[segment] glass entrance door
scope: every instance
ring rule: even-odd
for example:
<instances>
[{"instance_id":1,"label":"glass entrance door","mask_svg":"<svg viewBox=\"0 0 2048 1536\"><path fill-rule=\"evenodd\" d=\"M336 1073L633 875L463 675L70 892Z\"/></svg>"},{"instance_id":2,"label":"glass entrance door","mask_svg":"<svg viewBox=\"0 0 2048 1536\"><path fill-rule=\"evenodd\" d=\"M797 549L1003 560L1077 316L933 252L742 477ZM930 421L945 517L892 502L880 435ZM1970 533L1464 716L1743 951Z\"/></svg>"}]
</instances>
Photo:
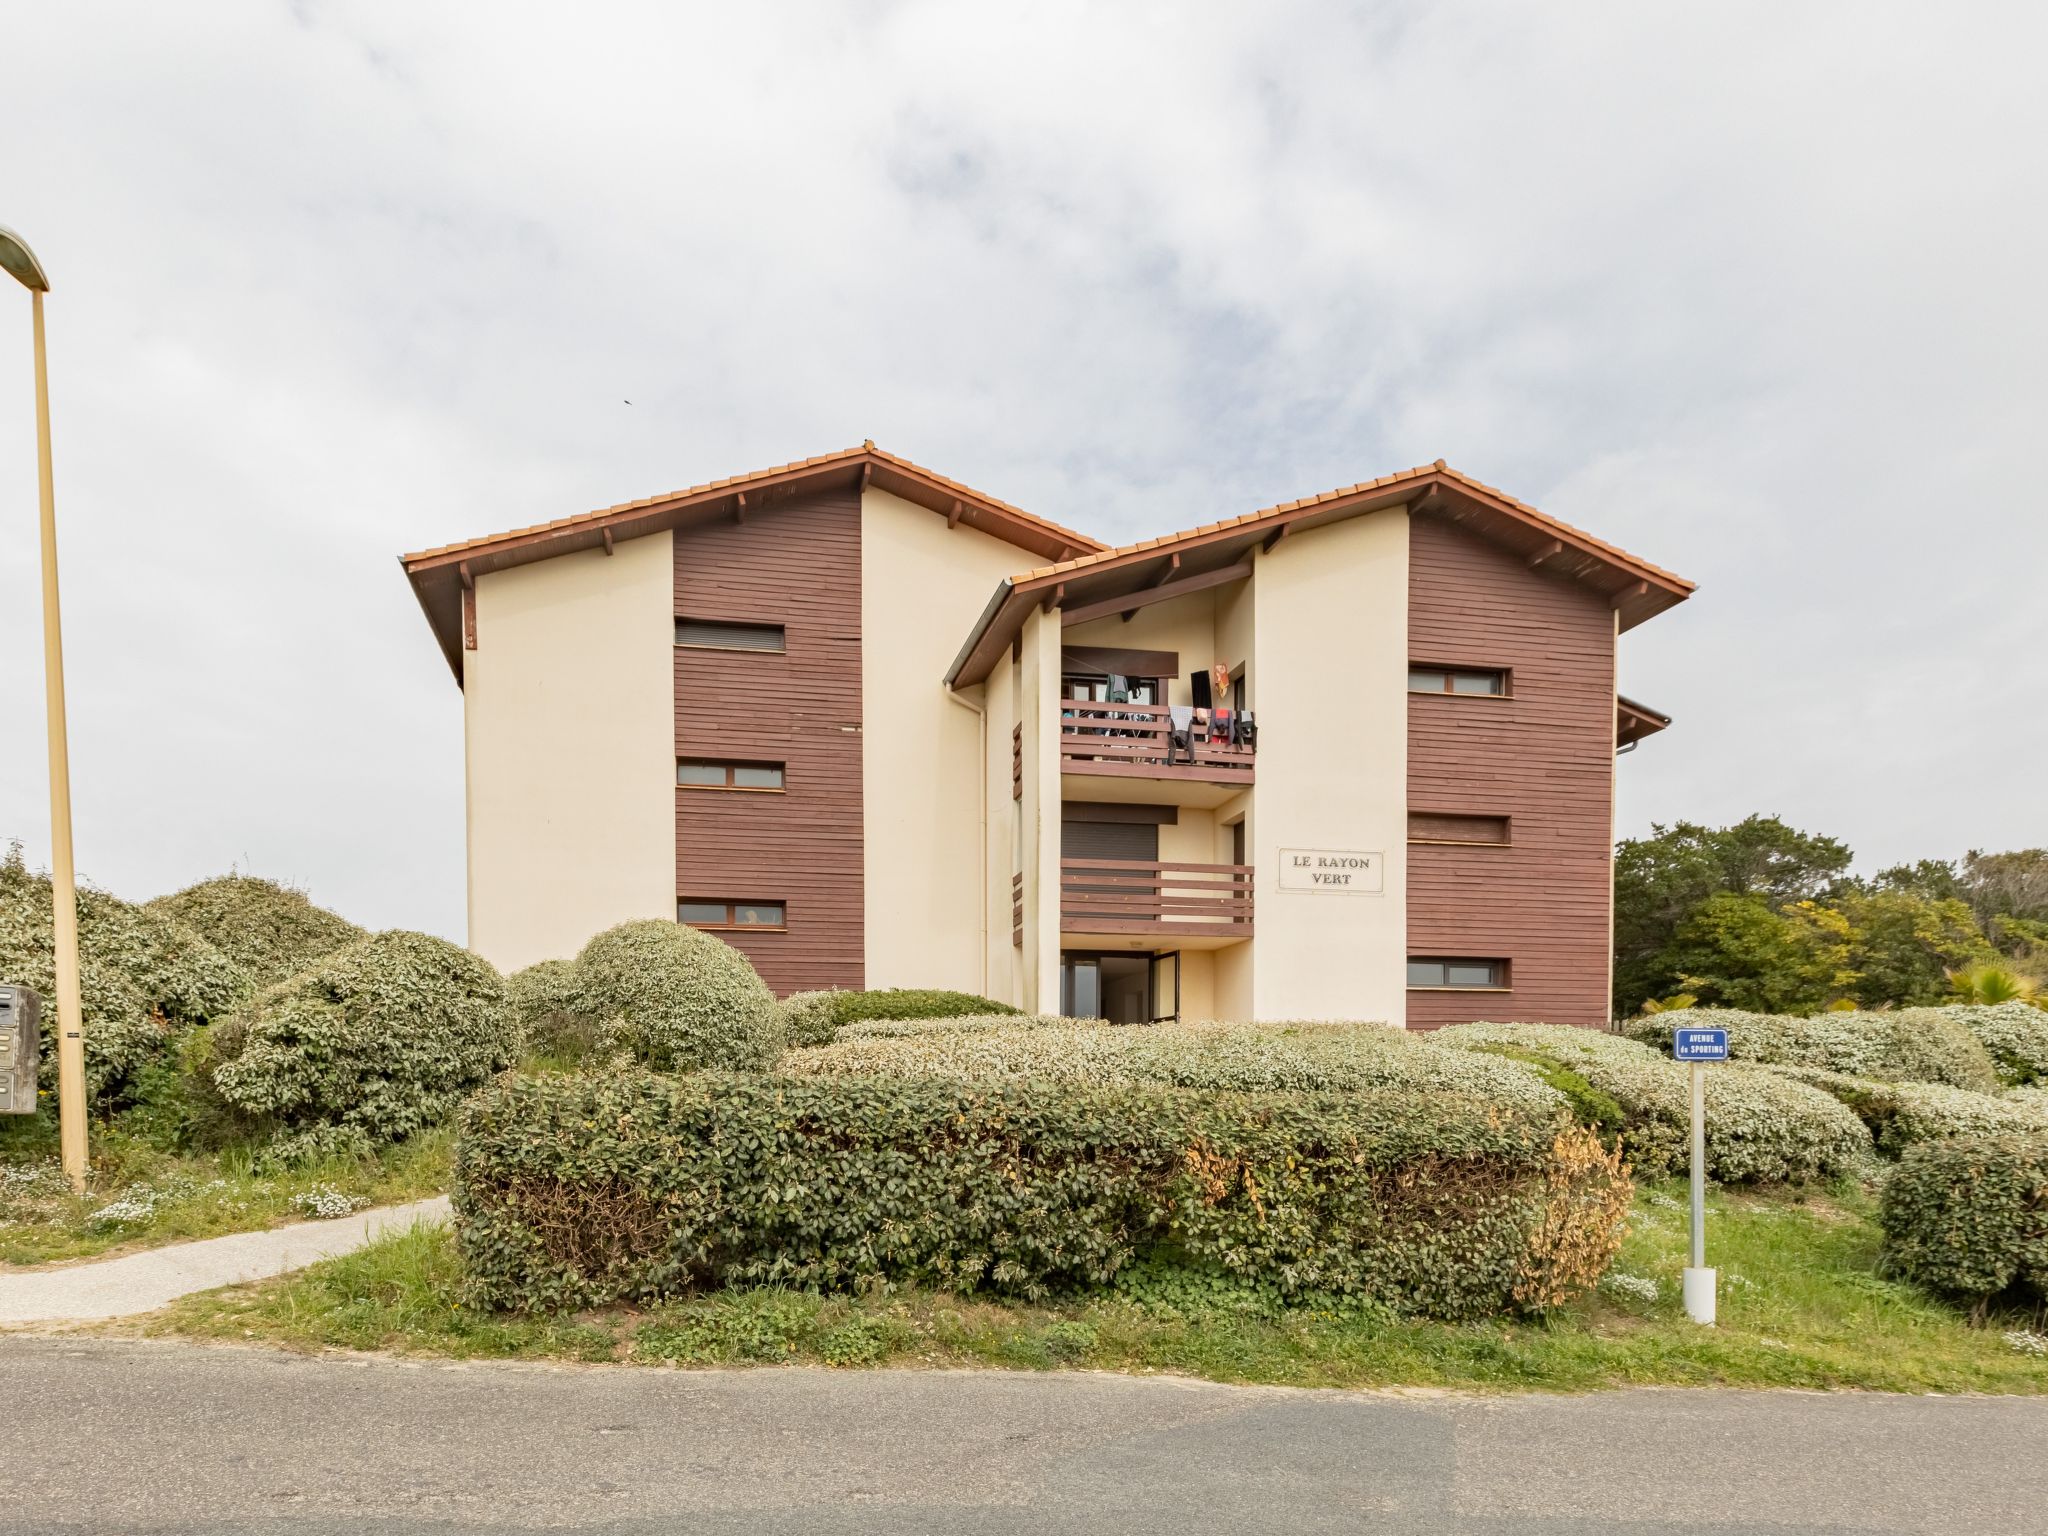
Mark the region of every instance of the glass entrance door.
<instances>
[{"instance_id":1,"label":"glass entrance door","mask_svg":"<svg viewBox=\"0 0 2048 1536\"><path fill-rule=\"evenodd\" d=\"M1179 1001L1178 955L1140 952L1106 953L1066 952L1062 956L1062 1013L1071 1018L1100 1018L1113 1023L1147 1023L1177 1018Z\"/></svg>"}]
</instances>

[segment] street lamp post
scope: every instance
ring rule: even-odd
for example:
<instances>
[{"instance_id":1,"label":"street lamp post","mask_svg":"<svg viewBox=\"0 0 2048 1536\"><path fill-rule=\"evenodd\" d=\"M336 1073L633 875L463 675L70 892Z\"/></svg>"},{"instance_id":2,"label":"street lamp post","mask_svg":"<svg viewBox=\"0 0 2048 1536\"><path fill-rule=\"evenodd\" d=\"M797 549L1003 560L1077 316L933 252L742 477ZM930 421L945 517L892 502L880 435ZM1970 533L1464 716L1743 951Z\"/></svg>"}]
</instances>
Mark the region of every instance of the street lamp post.
<instances>
[{"instance_id":1,"label":"street lamp post","mask_svg":"<svg viewBox=\"0 0 2048 1536\"><path fill-rule=\"evenodd\" d=\"M84 1190L87 1152L75 876L72 840L50 421L43 300L50 283L36 256L20 236L0 226L0 266L30 290L32 305L48 748L52 822L52 886L59 1081L60 1146L64 1171L75 1189Z\"/></svg>"}]
</instances>

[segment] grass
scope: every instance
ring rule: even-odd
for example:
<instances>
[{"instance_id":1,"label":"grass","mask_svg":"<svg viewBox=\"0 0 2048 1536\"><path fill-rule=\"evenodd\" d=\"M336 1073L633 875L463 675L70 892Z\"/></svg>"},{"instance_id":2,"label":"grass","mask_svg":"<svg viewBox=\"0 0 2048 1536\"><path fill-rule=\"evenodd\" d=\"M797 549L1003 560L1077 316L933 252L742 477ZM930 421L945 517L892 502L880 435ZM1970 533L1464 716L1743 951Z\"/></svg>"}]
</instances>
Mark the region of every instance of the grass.
<instances>
[{"instance_id":1,"label":"grass","mask_svg":"<svg viewBox=\"0 0 2048 1536\"><path fill-rule=\"evenodd\" d=\"M33 1265L264 1228L338 1209L341 1201L379 1205L421 1198L448 1188L453 1133L437 1131L389 1149L370 1160L338 1159L313 1163L285 1172L257 1174L252 1168L254 1149L239 1148L216 1154L170 1152L116 1126L94 1125L87 1193L76 1195L63 1177L52 1134L44 1135L40 1122L26 1122L0 1136L0 1264Z\"/></svg>"},{"instance_id":2,"label":"grass","mask_svg":"<svg viewBox=\"0 0 2048 1536\"><path fill-rule=\"evenodd\" d=\"M1956 1392L2048 1392L2048 1364L2008 1344L2001 1331L2043 1328L2038 1313L1973 1329L1955 1309L1880 1274L1872 1196L1850 1184L1824 1195L1715 1193L1709 1255L1722 1272L1721 1327L1701 1330L1685 1320L1677 1299L1686 1239L1680 1187L1649 1188L1639 1196L1624 1251L1601 1292L1542 1320L1456 1326L1399 1320L1366 1309L1279 1309L1255 1294L1168 1274L1138 1275L1122 1293L1035 1307L911 1291L866 1298L825 1298L781 1290L732 1291L669 1305L546 1316L479 1313L462 1305L460 1261L446 1226L419 1226L286 1279L190 1297L141 1325L150 1333L270 1342L297 1349L382 1350L465 1359L507 1358L684 1365L762 1363L1050 1368L1071 1366L1185 1374L1220 1381L1339 1387L1422 1386L1492 1390L1581 1390L1620 1385L1725 1385Z\"/></svg>"}]
</instances>

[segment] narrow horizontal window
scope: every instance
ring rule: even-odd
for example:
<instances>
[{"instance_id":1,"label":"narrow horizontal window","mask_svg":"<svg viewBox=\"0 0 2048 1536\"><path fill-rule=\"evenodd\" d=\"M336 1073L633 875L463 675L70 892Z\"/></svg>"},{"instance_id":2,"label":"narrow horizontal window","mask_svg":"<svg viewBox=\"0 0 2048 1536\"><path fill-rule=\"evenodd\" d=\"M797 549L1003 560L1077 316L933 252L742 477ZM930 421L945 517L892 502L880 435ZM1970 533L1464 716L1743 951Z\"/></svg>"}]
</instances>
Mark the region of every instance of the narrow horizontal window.
<instances>
[{"instance_id":1,"label":"narrow horizontal window","mask_svg":"<svg viewBox=\"0 0 2048 1536\"><path fill-rule=\"evenodd\" d=\"M1508 962L1503 959L1488 959L1410 956L1407 962L1407 984L1409 988L1464 989L1506 989L1508 985Z\"/></svg>"},{"instance_id":2,"label":"narrow horizontal window","mask_svg":"<svg viewBox=\"0 0 2048 1536\"><path fill-rule=\"evenodd\" d=\"M679 787L702 789L781 790L786 787L783 764L699 759L678 759L677 780Z\"/></svg>"},{"instance_id":3,"label":"narrow horizontal window","mask_svg":"<svg viewBox=\"0 0 2048 1536\"><path fill-rule=\"evenodd\" d=\"M778 653L786 651L785 631L782 625L738 623L679 618L675 622L675 645L687 647Z\"/></svg>"},{"instance_id":4,"label":"narrow horizontal window","mask_svg":"<svg viewBox=\"0 0 2048 1536\"><path fill-rule=\"evenodd\" d=\"M1408 675L1408 691L1422 693L1504 697L1509 694L1510 673L1502 669L1456 668L1431 666L1412 663Z\"/></svg>"},{"instance_id":5,"label":"narrow horizontal window","mask_svg":"<svg viewBox=\"0 0 2048 1536\"><path fill-rule=\"evenodd\" d=\"M1410 841L1425 842L1496 845L1507 845L1510 840L1510 822L1507 816L1411 812L1408 819Z\"/></svg>"},{"instance_id":6,"label":"narrow horizontal window","mask_svg":"<svg viewBox=\"0 0 2048 1536\"><path fill-rule=\"evenodd\" d=\"M689 926L710 929L786 929L786 905L781 902L734 901L687 898L677 901L677 921Z\"/></svg>"}]
</instances>

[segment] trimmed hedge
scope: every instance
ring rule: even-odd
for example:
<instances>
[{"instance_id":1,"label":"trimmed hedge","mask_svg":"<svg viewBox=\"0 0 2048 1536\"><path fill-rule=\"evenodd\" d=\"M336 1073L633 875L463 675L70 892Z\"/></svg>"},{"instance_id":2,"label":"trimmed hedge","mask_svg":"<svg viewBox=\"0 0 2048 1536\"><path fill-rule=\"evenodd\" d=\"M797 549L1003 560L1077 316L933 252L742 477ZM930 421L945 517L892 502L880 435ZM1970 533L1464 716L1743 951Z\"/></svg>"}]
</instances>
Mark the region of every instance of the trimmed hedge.
<instances>
[{"instance_id":1,"label":"trimmed hedge","mask_svg":"<svg viewBox=\"0 0 2048 1536\"><path fill-rule=\"evenodd\" d=\"M1626 1175L1589 1133L1464 1097L1413 1093L1223 1094L1156 1088L700 1074L680 1077L635 1072L606 1077L503 1078L464 1107L454 1173L458 1239L474 1299L489 1307L555 1308L658 1299L725 1284L775 1284L839 1290L895 1282L1027 1296L1105 1284L1143 1256L1272 1282L1284 1292L1365 1295L1399 1311L1463 1318L1548 1308L1594 1284L1615 1250L1631 1192Z\"/></svg>"},{"instance_id":2,"label":"trimmed hedge","mask_svg":"<svg viewBox=\"0 0 2048 1536\"><path fill-rule=\"evenodd\" d=\"M1561 1123L1566 1101L1530 1074L1508 1064L1437 1047L1426 1040L1379 1024L1231 1025L1164 1024L1144 1027L1060 1019L1022 1018L949 1021L952 1026L894 1035L846 1035L829 1046L789 1053L780 1070L792 1076L931 1078L980 1083L1030 1080L1066 1086L1132 1085L1265 1092L1338 1092L1377 1089L1455 1093L1481 1098L1541 1123Z\"/></svg>"},{"instance_id":3,"label":"trimmed hedge","mask_svg":"<svg viewBox=\"0 0 2048 1536\"><path fill-rule=\"evenodd\" d=\"M1982 1092L1997 1091L2000 1080L1992 1059L1975 1034L1947 1008L1920 1008L1896 1011L1837 1011L1806 1017L1757 1013L1730 1009L1692 1009L1667 1012L1627 1022L1623 1033L1668 1057L1675 1028L1720 1028L1728 1030L1731 1058L1765 1064L1811 1067L1889 1081L1937 1083Z\"/></svg>"},{"instance_id":4,"label":"trimmed hedge","mask_svg":"<svg viewBox=\"0 0 2048 1536\"><path fill-rule=\"evenodd\" d=\"M1916 1144L1949 1137L2048 1132L2048 1105L2027 1091L1988 1095L1940 1084L1883 1082L1814 1068L1782 1067L1767 1069L1832 1095L1864 1121L1879 1151L1894 1158Z\"/></svg>"},{"instance_id":5,"label":"trimmed hedge","mask_svg":"<svg viewBox=\"0 0 2048 1536\"><path fill-rule=\"evenodd\" d=\"M1599 1031L1569 1026L1473 1023L1438 1029L1431 1038L1442 1045L1528 1061L1533 1070L1565 1067L1618 1106L1622 1119L1619 1140L1636 1172L1655 1178L1685 1169L1690 1137L1689 1069L1641 1044ZM1714 1068L1707 1076L1707 1151L1710 1176L1724 1183L1800 1182L1845 1172L1870 1151L1870 1137L1857 1117L1827 1094L1764 1067L1733 1065Z\"/></svg>"},{"instance_id":6,"label":"trimmed hedge","mask_svg":"<svg viewBox=\"0 0 2048 1536\"><path fill-rule=\"evenodd\" d=\"M1937 1011L1950 1017L1967 1029L1984 1045L2004 1082L2015 1085L2048 1084L2048 1012L2027 1003L2013 1002L1993 1005L1954 1005L1938 1010L1907 1010L1912 1014Z\"/></svg>"},{"instance_id":7,"label":"trimmed hedge","mask_svg":"<svg viewBox=\"0 0 2048 1536\"><path fill-rule=\"evenodd\" d=\"M841 1026L869 1020L900 1020L1020 1014L1021 1010L981 996L939 989L886 989L866 991L841 991L832 993L832 1022Z\"/></svg>"},{"instance_id":8,"label":"trimmed hedge","mask_svg":"<svg viewBox=\"0 0 2048 1536\"><path fill-rule=\"evenodd\" d=\"M179 1029L227 1015L251 993L250 980L233 961L185 925L86 885L78 887L79 961L87 1094L96 1109L114 1109L130 1101L142 1072L165 1056ZM0 860L0 978L33 988L43 995L41 1084L54 1092L56 1075L53 887L48 875L28 871L16 847Z\"/></svg>"},{"instance_id":9,"label":"trimmed hedge","mask_svg":"<svg viewBox=\"0 0 2048 1536\"><path fill-rule=\"evenodd\" d=\"M585 1014L579 974L574 961L555 959L535 963L505 978L508 1003L517 1026L522 1050L558 1058L582 1060L598 1047L598 1028Z\"/></svg>"},{"instance_id":10,"label":"trimmed hedge","mask_svg":"<svg viewBox=\"0 0 2048 1536\"><path fill-rule=\"evenodd\" d=\"M780 1019L774 998L743 953L705 932L656 918L625 923L592 937L575 961L579 1006L599 1027L604 1042L661 1071L685 1071L710 1068L745 1070L767 1067L781 1050Z\"/></svg>"},{"instance_id":11,"label":"trimmed hedge","mask_svg":"<svg viewBox=\"0 0 2048 1536\"><path fill-rule=\"evenodd\" d=\"M829 1043L834 1038L836 1001L844 994L834 990L819 990L790 994L778 1003L783 1040L787 1046L803 1046Z\"/></svg>"},{"instance_id":12,"label":"trimmed hedge","mask_svg":"<svg viewBox=\"0 0 2048 1536\"><path fill-rule=\"evenodd\" d=\"M905 1038L932 1034L1001 1032L1046 1028L1151 1028L1147 1026L1110 1025L1107 1021L1053 1015L1016 1013L1009 1014L952 1016L917 1019L883 1019L859 1021L839 1027L834 1038L838 1040L884 1039Z\"/></svg>"},{"instance_id":13,"label":"trimmed hedge","mask_svg":"<svg viewBox=\"0 0 2048 1536\"><path fill-rule=\"evenodd\" d=\"M212 1028L193 1065L202 1092L209 1088L240 1122L233 1129L272 1140L272 1156L283 1162L305 1154L367 1151L380 1143L396 1141L445 1119L462 1096L512 1061L519 1032L499 976L486 962L449 942L424 934L394 931L365 938L261 994L244 1010Z\"/></svg>"},{"instance_id":14,"label":"trimmed hedge","mask_svg":"<svg viewBox=\"0 0 2048 1536\"><path fill-rule=\"evenodd\" d=\"M334 913L314 905L303 892L266 879L238 874L213 878L145 903L145 911L183 923L228 956L259 989L301 972L317 960L365 937L366 931Z\"/></svg>"},{"instance_id":15,"label":"trimmed hedge","mask_svg":"<svg viewBox=\"0 0 2048 1536\"><path fill-rule=\"evenodd\" d=\"M1910 1148L1885 1184L1880 1207L1886 1261L1894 1271L1933 1290L1982 1306L2003 1293L2019 1291L2033 1301L2048 1300L2048 1134L1951 1138Z\"/></svg>"}]
</instances>

